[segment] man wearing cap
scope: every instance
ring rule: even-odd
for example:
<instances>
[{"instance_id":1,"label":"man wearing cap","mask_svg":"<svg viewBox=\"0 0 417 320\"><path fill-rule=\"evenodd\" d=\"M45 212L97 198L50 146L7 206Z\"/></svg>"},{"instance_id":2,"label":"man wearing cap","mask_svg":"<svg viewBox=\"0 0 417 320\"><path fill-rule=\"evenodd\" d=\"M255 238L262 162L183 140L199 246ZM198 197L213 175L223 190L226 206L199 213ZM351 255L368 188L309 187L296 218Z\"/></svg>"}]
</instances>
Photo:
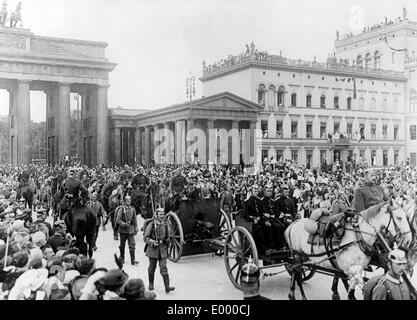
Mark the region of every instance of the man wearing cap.
<instances>
[{"instance_id":1,"label":"man wearing cap","mask_svg":"<svg viewBox=\"0 0 417 320\"><path fill-rule=\"evenodd\" d=\"M140 263L135 260L135 238L134 238L138 231L138 227L135 208L131 206L131 198L128 194L125 198L125 203L117 208L115 213L116 217L116 223L118 226L118 231L120 235L120 259L124 262L125 254L125 250L126 240L128 244L131 260L131 265L137 265Z\"/></svg>"},{"instance_id":2,"label":"man wearing cap","mask_svg":"<svg viewBox=\"0 0 417 320\"><path fill-rule=\"evenodd\" d=\"M281 249L282 245L283 234L285 230L285 227L282 222L279 221L276 215L276 204L273 198L273 188L272 184L268 184L265 189L267 194L262 198L263 208L264 228L264 232L266 244L268 248Z\"/></svg>"},{"instance_id":3,"label":"man wearing cap","mask_svg":"<svg viewBox=\"0 0 417 320\"><path fill-rule=\"evenodd\" d=\"M389 199L387 195L384 191L381 186L376 184L376 176L373 170L368 169L365 173L365 181L362 186L355 190L354 194L353 205L356 213L359 213L367 209L372 206L380 203Z\"/></svg>"},{"instance_id":4,"label":"man wearing cap","mask_svg":"<svg viewBox=\"0 0 417 320\"><path fill-rule=\"evenodd\" d=\"M413 300L410 291L410 289L403 279L402 276L406 270L407 263L406 254L403 250L399 249L393 249L388 255L388 269L387 273L383 276L374 288L372 292L372 300Z\"/></svg>"},{"instance_id":5,"label":"man wearing cap","mask_svg":"<svg viewBox=\"0 0 417 320\"><path fill-rule=\"evenodd\" d=\"M59 247L65 247L69 245L70 241L70 240L65 237L67 228L65 223L63 220L59 220L54 223L55 231L54 235L50 237L47 241L47 244L50 245L54 252L55 253L57 252Z\"/></svg>"},{"instance_id":6,"label":"man wearing cap","mask_svg":"<svg viewBox=\"0 0 417 320\"><path fill-rule=\"evenodd\" d=\"M258 266L251 261L248 262L248 263L242 266L240 280L244 296L243 300L271 300L267 298L260 295L259 290L260 285L259 282L260 270Z\"/></svg>"},{"instance_id":7,"label":"man wearing cap","mask_svg":"<svg viewBox=\"0 0 417 320\"><path fill-rule=\"evenodd\" d=\"M266 247L265 238L263 230L263 224L265 221L263 214L263 204L261 200L258 196L259 192L259 187L256 183L252 187L252 195L247 199L245 201L243 205L243 218L247 221L252 223L252 228L254 239L258 249L262 254L266 252Z\"/></svg>"},{"instance_id":8,"label":"man wearing cap","mask_svg":"<svg viewBox=\"0 0 417 320\"><path fill-rule=\"evenodd\" d=\"M97 250L96 242L97 240L101 222L102 218L106 216L106 213L101 202L98 201L98 193L94 192L91 197L91 200L87 202L87 206L89 206L93 211L96 216L97 220L96 221L95 232L93 244L93 250Z\"/></svg>"},{"instance_id":9,"label":"man wearing cap","mask_svg":"<svg viewBox=\"0 0 417 320\"><path fill-rule=\"evenodd\" d=\"M86 202L89 198L89 194L87 189L82 182L75 178L75 170L74 168L70 168L67 172L67 177L64 181L62 190L61 197L64 198L69 195L76 196L80 195L81 199Z\"/></svg>"},{"instance_id":10,"label":"man wearing cap","mask_svg":"<svg viewBox=\"0 0 417 320\"><path fill-rule=\"evenodd\" d=\"M289 189L288 185L283 185L282 188L282 195L278 198L276 202L277 206L277 211L279 214L278 218L286 225L288 225L294 221L296 217L297 211L296 207L293 200L290 198L289 193Z\"/></svg>"},{"instance_id":11,"label":"man wearing cap","mask_svg":"<svg viewBox=\"0 0 417 320\"><path fill-rule=\"evenodd\" d=\"M42 209L37 209L37 220L32 224L39 225L44 224L48 229L48 236L52 236L54 233L54 231L52 227L49 223L45 221L47 217L47 213L45 209L41 208Z\"/></svg>"},{"instance_id":12,"label":"man wearing cap","mask_svg":"<svg viewBox=\"0 0 417 320\"><path fill-rule=\"evenodd\" d=\"M160 207L156 210L154 219L148 224L145 230L143 239L146 244L145 249L146 255L149 259L148 275L149 279L149 290L154 290L154 278L157 262L159 261L160 272L163 278L166 294L176 289L170 286L167 264L168 252L168 248L170 233L168 224L165 219L165 209Z\"/></svg>"}]
</instances>

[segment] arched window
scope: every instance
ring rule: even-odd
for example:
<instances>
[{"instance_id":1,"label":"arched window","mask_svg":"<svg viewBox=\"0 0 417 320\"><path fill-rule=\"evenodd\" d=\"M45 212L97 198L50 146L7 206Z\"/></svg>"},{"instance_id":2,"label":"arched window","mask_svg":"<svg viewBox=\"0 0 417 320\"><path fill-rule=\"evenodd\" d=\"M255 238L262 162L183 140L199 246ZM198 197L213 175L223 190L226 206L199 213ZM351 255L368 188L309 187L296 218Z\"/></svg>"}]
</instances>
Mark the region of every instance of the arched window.
<instances>
[{"instance_id":1,"label":"arched window","mask_svg":"<svg viewBox=\"0 0 417 320\"><path fill-rule=\"evenodd\" d=\"M276 101L275 97L276 93L276 89L275 86L271 85L270 85L268 89L268 100L267 98L268 108L271 112L272 111L276 109Z\"/></svg>"},{"instance_id":2,"label":"arched window","mask_svg":"<svg viewBox=\"0 0 417 320\"><path fill-rule=\"evenodd\" d=\"M306 107L311 107L312 105L312 96L309 92L306 96Z\"/></svg>"},{"instance_id":3,"label":"arched window","mask_svg":"<svg viewBox=\"0 0 417 320\"><path fill-rule=\"evenodd\" d=\"M283 108L285 105L284 106L285 98L285 88L283 86L279 86L277 96L277 104L279 108Z\"/></svg>"},{"instance_id":4,"label":"arched window","mask_svg":"<svg viewBox=\"0 0 417 320\"><path fill-rule=\"evenodd\" d=\"M372 97L370 101L370 110L372 111L376 111L376 101L374 97Z\"/></svg>"},{"instance_id":5,"label":"arched window","mask_svg":"<svg viewBox=\"0 0 417 320\"><path fill-rule=\"evenodd\" d=\"M385 112L387 111L388 103L388 102L387 98L383 98L382 103L382 111Z\"/></svg>"},{"instance_id":6,"label":"arched window","mask_svg":"<svg viewBox=\"0 0 417 320\"><path fill-rule=\"evenodd\" d=\"M322 108L326 108L326 97L325 95L321 95L320 100L320 107Z\"/></svg>"},{"instance_id":7,"label":"arched window","mask_svg":"<svg viewBox=\"0 0 417 320\"><path fill-rule=\"evenodd\" d=\"M258 104L262 106L265 106L265 96L266 88L262 83L260 86L259 84L258 93Z\"/></svg>"},{"instance_id":8,"label":"arched window","mask_svg":"<svg viewBox=\"0 0 417 320\"><path fill-rule=\"evenodd\" d=\"M356 65L360 67L362 67L363 63L363 59L361 55L358 55L356 59Z\"/></svg>"},{"instance_id":9,"label":"arched window","mask_svg":"<svg viewBox=\"0 0 417 320\"><path fill-rule=\"evenodd\" d=\"M377 50L374 54L374 68L376 69L380 69L381 67L381 53L378 51Z\"/></svg>"},{"instance_id":10,"label":"arched window","mask_svg":"<svg viewBox=\"0 0 417 320\"><path fill-rule=\"evenodd\" d=\"M364 98L362 97L360 97L359 102L359 110L364 110L364 106L365 102L364 104Z\"/></svg>"},{"instance_id":11,"label":"arched window","mask_svg":"<svg viewBox=\"0 0 417 320\"><path fill-rule=\"evenodd\" d=\"M370 68L371 66L371 64L372 58L370 53L368 53L367 55L366 53L365 60L365 68Z\"/></svg>"},{"instance_id":12,"label":"arched window","mask_svg":"<svg viewBox=\"0 0 417 320\"><path fill-rule=\"evenodd\" d=\"M292 107L296 107L297 105L297 95L296 93L292 93L291 98L291 105Z\"/></svg>"}]
</instances>

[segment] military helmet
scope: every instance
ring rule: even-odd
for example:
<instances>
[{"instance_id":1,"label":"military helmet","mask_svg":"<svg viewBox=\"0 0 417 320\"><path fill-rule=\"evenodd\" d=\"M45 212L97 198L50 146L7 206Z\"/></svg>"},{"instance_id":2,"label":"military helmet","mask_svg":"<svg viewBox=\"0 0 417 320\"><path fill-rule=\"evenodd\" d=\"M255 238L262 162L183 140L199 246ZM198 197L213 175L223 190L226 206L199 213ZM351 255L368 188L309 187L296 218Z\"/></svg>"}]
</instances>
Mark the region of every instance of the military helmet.
<instances>
[{"instance_id":1,"label":"military helmet","mask_svg":"<svg viewBox=\"0 0 417 320\"><path fill-rule=\"evenodd\" d=\"M390 252L389 251L388 257L391 262L398 264L403 264L407 263L406 253L402 250L398 249L395 249Z\"/></svg>"},{"instance_id":2,"label":"military helmet","mask_svg":"<svg viewBox=\"0 0 417 320\"><path fill-rule=\"evenodd\" d=\"M244 265L243 266L241 270L241 282L248 283L255 283L258 281L260 274L260 270L258 266L250 259L249 262Z\"/></svg>"}]
</instances>

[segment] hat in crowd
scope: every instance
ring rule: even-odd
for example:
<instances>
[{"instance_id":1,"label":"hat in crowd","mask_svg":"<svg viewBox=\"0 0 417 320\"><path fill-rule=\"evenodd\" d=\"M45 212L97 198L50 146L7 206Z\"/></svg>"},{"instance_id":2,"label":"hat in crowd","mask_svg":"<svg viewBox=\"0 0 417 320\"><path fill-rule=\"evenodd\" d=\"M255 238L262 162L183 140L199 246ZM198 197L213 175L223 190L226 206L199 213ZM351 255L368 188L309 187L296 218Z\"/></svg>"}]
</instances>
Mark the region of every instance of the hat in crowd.
<instances>
[{"instance_id":1,"label":"hat in crowd","mask_svg":"<svg viewBox=\"0 0 417 320\"><path fill-rule=\"evenodd\" d=\"M41 259L43 258L43 256L42 252L40 248L34 248L30 249L29 256L30 254L30 260Z\"/></svg>"},{"instance_id":2,"label":"hat in crowd","mask_svg":"<svg viewBox=\"0 0 417 320\"><path fill-rule=\"evenodd\" d=\"M242 266L241 272L241 276L240 278L242 283L256 283L259 279L260 274L260 270L258 266L251 261Z\"/></svg>"},{"instance_id":3,"label":"hat in crowd","mask_svg":"<svg viewBox=\"0 0 417 320\"><path fill-rule=\"evenodd\" d=\"M35 244L37 244L41 242L46 242L46 236L43 232L39 231L35 232L31 237L32 237L32 242Z\"/></svg>"},{"instance_id":4,"label":"hat in crowd","mask_svg":"<svg viewBox=\"0 0 417 320\"><path fill-rule=\"evenodd\" d=\"M52 290L51 291L49 295L49 300L71 300L71 295L69 290L65 288L62 289L56 288Z\"/></svg>"},{"instance_id":5,"label":"hat in crowd","mask_svg":"<svg viewBox=\"0 0 417 320\"><path fill-rule=\"evenodd\" d=\"M15 253L14 253L12 257L13 264L18 268L22 268L26 266L28 264L29 260L29 253L26 251L19 251Z\"/></svg>"},{"instance_id":6,"label":"hat in crowd","mask_svg":"<svg viewBox=\"0 0 417 320\"><path fill-rule=\"evenodd\" d=\"M65 255L66 251L67 250L62 249L60 250L59 250L55 253L55 257L57 257L61 258Z\"/></svg>"},{"instance_id":7,"label":"hat in crowd","mask_svg":"<svg viewBox=\"0 0 417 320\"><path fill-rule=\"evenodd\" d=\"M43 285L47 283L48 271L45 269L30 269L22 274L16 281L15 285L10 291L8 299L11 300L19 300L26 290L31 292L36 291L42 287Z\"/></svg>"},{"instance_id":8,"label":"hat in crowd","mask_svg":"<svg viewBox=\"0 0 417 320\"><path fill-rule=\"evenodd\" d=\"M106 287L115 287L123 285L127 280L128 276L123 270L119 269L113 269L108 271L104 277L98 280L98 282L102 285Z\"/></svg>"},{"instance_id":9,"label":"hat in crowd","mask_svg":"<svg viewBox=\"0 0 417 320\"><path fill-rule=\"evenodd\" d=\"M144 284L142 280L137 278L138 279L129 279L126 283L124 288L123 297L127 299L128 300L137 299L142 297L145 291L145 288Z\"/></svg>"},{"instance_id":10,"label":"hat in crowd","mask_svg":"<svg viewBox=\"0 0 417 320\"><path fill-rule=\"evenodd\" d=\"M399 264L406 264L407 262L406 254L403 250L399 249L393 249L388 255L389 260L394 263Z\"/></svg>"},{"instance_id":11,"label":"hat in crowd","mask_svg":"<svg viewBox=\"0 0 417 320\"><path fill-rule=\"evenodd\" d=\"M17 220L13 222L13 230L17 232L18 232L24 228L24 221L20 220Z\"/></svg>"},{"instance_id":12,"label":"hat in crowd","mask_svg":"<svg viewBox=\"0 0 417 320\"><path fill-rule=\"evenodd\" d=\"M66 229L66 224L64 220L57 220L54 224L55 227L58 228L63 228L65 227Z\"/></svg>"},{"instance_id":13,"label":"hat in crowd","mask_svg":"<svg viewBox=\"0 0 417 320\"><path fill-rule=\"evenodd\" d=\"M65 273L65 275L63 283L65 285L69 285L71 281L75 279L76 277L80 275L80 273L76 270L67 270Z\"/></svg>"}]
</instances>

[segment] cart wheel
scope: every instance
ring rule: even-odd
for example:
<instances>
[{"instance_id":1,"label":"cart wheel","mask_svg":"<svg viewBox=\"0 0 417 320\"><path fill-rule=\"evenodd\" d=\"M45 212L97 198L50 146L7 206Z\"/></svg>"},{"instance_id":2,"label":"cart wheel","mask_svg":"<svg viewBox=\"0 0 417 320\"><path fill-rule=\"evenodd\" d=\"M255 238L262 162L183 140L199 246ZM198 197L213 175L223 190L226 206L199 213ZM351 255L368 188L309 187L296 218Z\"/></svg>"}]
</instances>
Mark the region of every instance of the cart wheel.
<instances>
[{"instance_id":1,"label":"cart wheel","mask_svg":"<svg viewBox=\"0 0 417 320\"><path fill-rule=\"evenodd\" d=\"M227 237L228 234L232 228L229 216L225 213L225 211L221 209L220 212L220 217L219 228L221 240L225 241Z\"/></svg>"},{"instance_id":2,"label":"cart wheel","mask_svg":"<svg viewBox=\"0 0 417 320\"><path fill-rule=\"evenodd\" d=\"M302 281L305 282L309 280L313 277L316 272L316 269L311 267L305 266L303 266L302 269ZM288 273L291 275L290 268L291 265L289 264L285 264L285 267Z\"/></svg>"},{"instance_id":3,"label":"cart wheel","mask_svg":"<svg viewBox=\"0 0 417 320\"><path fill-rule=\"evenodd\" d=\"M242 290L240 282L240 276L243 265L247 263L250 256L254 263L258 266L258 254L256 246L252 236L245 228L239 226L232 229L228 234L226 238L224 249L224 256L226 271L230 279L233 284L237 289Z\"/></svg>"},{"instance_id":4,"label":"cart wheel","mask_svg":"<svg viewBox=\"0 0 417 320\"><path fill-rule=\"evenodd\" d=\"M180 259L182 254L184 241L184 236L182 227L181 222L178 217L175 213L171 211L166 216L166 220L169 226L170 230L170 238L168 248L168 256L171 261L176 262Z\"/></svg>"}]
</instances>

